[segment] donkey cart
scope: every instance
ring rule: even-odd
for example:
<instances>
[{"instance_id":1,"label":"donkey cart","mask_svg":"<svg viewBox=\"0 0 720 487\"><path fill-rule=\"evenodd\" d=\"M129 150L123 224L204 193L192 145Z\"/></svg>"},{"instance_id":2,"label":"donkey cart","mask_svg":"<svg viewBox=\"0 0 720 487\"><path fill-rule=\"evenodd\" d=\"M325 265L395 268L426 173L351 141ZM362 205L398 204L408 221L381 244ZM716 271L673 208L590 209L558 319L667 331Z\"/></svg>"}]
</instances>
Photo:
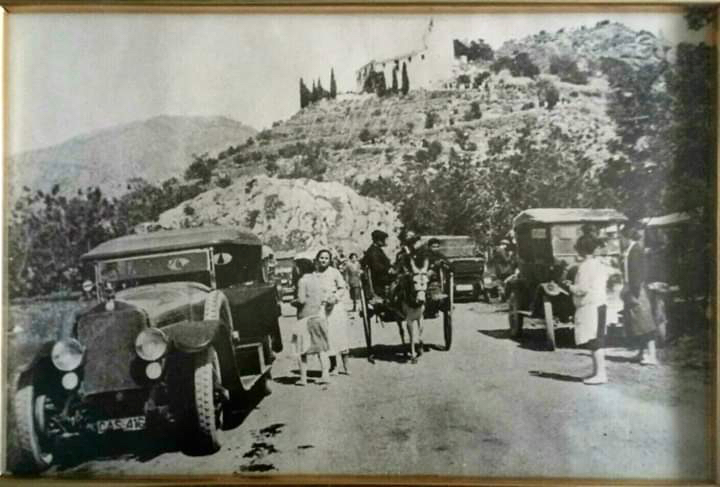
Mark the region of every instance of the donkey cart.
<instances>
[{"instance_id":1,"label":"donkey cart","mask_svg":"<svg viewBox=\"0 0 720 487\"><path fill-rule=\"evenodd\" d=\"M422 339L423 319L435 319L442 316L442 320L444 340L444 350L449 351L452 344L452 332L453 324L452 315L454 307L454 280L453 273L441 267L432 281L428 282L428 276L427 269L421 269L408 276L407 283L411 295L423 296L420 300L409 307L406 303L398 303L389 297L392 293L389 288L385 289L384 296L375 293L381 300L375 299L372 305L367 297L373 288L372 275L368 268L363 269L363 284L360 289L360 315L363 321L368 361L374 364L375 358L372 337L372 322L374 317L376 322L383 323L393 322L398 325L402 346L409 346L412 363L416 363L415 348L415 322L417 326L418 355L421 355L425 347ZM407 322L408 331L410 335L410 343L406 344L403 322ZM395 286L403 284L395 282Z\"/></svg>"}]
</instances>

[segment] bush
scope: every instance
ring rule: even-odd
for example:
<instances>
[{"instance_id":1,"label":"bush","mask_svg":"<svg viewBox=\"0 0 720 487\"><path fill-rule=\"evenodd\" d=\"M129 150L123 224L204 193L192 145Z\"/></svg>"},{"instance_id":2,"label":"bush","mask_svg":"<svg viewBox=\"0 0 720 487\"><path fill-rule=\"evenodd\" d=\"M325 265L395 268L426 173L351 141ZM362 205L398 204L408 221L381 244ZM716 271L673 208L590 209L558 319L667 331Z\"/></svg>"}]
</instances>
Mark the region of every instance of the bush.
<instances>
[{"instance_id":1,"label":"bush","mask_svg":"<svg viewBox=\"0 0 720 487\"><path fill-rule=\"evenodd\" d=\"M567 56L552 56L550 63L550 73L553 74L558 75L562 81L574 84L584 85L588 83L588 77L586 73L580 71L575 61L571 58Z\"/></svg>"},{"instance_id":2,"label":"bush","mask_svg":"<svg viewBox=\"0 0 720 487\"><path fill-rule=\"evenodd\" d=\"M374 140L374 136L370 131L369 129L365 128L360 132L360 133L358 137L363 143L367 143L373 140Z\"/></svg>"},{"instance_id":3,"label":"bush","mask_svg":"<svg viewBox=\"0 0 720 487\"><path fill-rule=\"evenodd\" d=\"M544 105L548 110L552 110L559 100L559 93L557 89L553 83L548 80L543 79L539 82L537 86L538 90L538 95L540 99L541 106Z\"/></svg>"},{"instance_id":4,"label":"bush","mask_svg":"<svg viewBox=\"0 0 720 487\"><path fill-rule=\"evenodd\" d=\"M532 62L528 54L524 52L517 53L512 59L505 57L501 57L491 65L491 70L495 73L497 73L504 69L508 69L513 77L524 77L535 78L540 72L539 68Z\"/></svg>"},{"instance_id":5,"label":"bush","mask_svg":"<svg viewBox=\"0 0 720 487\"><path fill-rule=\"evenodd\" d=\"M426 115L425 122L425 129L432 129L435 125L435 123L439 121L439 119L438 114L433 111L429 111L424 115Z\"/></svg>"},{"instance_id":6,"label":"bush","mask_svg":"<svg viewBox=\"0 0 720 487\"><path fill-rule=\"evenodd\" d=\"M209 158L206 153L199 156L197 155L193 155L193 161L185 172L184 176L186 180L195 179L199 179L204 183L210 182L213 170L217 164L217 159Z\"/></svg>"},{"instance_id":7,"label":"bush","mask_svg":"<svg viewBox=\"0 0 720 487\"><path fill-rule=\"evenodd\" d=\"M484 82L491 76L490 72L484 71L476 75L473 81L473 88L477 89L481 87Z\"/></svg>"},{"instance_id":8,"label":"bush","mask_svg":"<svg viewBox=\"0 0 720 487\"><path fill-rule=\"evenodd\" d=\"M470 108L464 115L464 120L467 121L477 120L481 118L482 114L480 108L479 102L473 101L470 106Z\"/></svg>"}]
</instances>

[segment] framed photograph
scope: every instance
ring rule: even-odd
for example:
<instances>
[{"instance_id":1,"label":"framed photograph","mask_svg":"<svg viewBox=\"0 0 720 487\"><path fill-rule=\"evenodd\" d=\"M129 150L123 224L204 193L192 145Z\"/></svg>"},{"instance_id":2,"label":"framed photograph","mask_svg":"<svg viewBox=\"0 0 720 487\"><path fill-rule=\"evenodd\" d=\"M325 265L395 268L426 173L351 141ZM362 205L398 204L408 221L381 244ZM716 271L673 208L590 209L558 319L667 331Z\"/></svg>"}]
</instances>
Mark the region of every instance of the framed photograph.
<instances>
[{"instance_id":1,"label":"framed photograph","mask_svg":"<svg viewBox=\"0 0 720 487\"><path fill-rule=\"evenodd\" d=\"M302 5L41 7L9 4L3 19L4 58L3 447L3 474L9 482L67 479L226 482L419 483L675 483L707 485L717 483L717 331L716 326L717 6L397 4L363 5Z\"/></svg>"}]
</instances>

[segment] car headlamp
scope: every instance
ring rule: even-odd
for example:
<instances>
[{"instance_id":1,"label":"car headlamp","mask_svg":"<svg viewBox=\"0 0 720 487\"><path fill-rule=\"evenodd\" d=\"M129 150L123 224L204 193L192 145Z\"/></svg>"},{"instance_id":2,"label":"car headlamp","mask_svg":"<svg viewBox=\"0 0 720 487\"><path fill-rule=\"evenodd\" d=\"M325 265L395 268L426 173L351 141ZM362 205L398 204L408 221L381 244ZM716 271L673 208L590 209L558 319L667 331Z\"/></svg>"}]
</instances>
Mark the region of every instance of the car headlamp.
<instances>
[{"instance_id":1,"label":"car headlamp","mask_svg":"<svg viewBox=\"0 0 720 487\"><path fill-rule=\"evenodd\" d=\"M51 359L54 366L60 371L67 372L74 370L79 367L82 362L85 350L83 345L77 340L73 338L67 338L59 341L54 344L51 353Z\"/></svg>"},{"instance_id":2,"label":"car headlamp","mask_svg":"<svg viewBox=\"0 0 720 487\"><path fill-rule=\"evenodd\" d=\"M139 357L146 361L155 361L161 358L166 353L168 346L168 340L164 332L157 328L147 328L138 335L135 342L135 349Z\"/></svg>"}]
</instances>

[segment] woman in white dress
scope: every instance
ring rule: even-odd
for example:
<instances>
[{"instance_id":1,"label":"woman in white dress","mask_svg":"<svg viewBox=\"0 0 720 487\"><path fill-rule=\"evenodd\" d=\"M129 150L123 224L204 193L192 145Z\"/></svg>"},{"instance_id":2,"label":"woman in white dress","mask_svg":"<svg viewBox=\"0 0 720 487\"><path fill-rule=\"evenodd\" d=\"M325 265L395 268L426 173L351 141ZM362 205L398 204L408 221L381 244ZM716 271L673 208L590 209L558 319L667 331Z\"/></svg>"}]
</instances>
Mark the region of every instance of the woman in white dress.
<instances>
[{"instance_id":1,"label":"woman in white dress","mask_svg":"<svg viewBox=\"0 0 720 487\"><path fill-rule=\"evenodd\" d=\"M316 273L325 297L323 301L327 317L329 350L330 357L335 357L337 368L342 361L344 374L349 375L348 360L349 343L347 330L348 324L347 313L342 304L346 300L347 288L344 278L338 270L331 266L331 254L329 250L323 249L316 255Z\"/></svg>"},{"instance_id":2,"label":"woman in white dress","mask_svg":"<svg viewBox=\"0 0 720 487\"><path fill-rule=\"evenodd\" d=\"M566 283L573 295L573 301L576 309L574 331L576 345L585 345L592 353L593 365L593 374L584 380L585 384L590 385L605 384L607 380L604 352L603 348L606 322L607 302L607 290L608 273L607 266L593 254L598 245L598 241L593 236L583 235L578 240L575 247L578 253L584 259L579 266L573 283Z\"/></svg>"}]
</instances>

